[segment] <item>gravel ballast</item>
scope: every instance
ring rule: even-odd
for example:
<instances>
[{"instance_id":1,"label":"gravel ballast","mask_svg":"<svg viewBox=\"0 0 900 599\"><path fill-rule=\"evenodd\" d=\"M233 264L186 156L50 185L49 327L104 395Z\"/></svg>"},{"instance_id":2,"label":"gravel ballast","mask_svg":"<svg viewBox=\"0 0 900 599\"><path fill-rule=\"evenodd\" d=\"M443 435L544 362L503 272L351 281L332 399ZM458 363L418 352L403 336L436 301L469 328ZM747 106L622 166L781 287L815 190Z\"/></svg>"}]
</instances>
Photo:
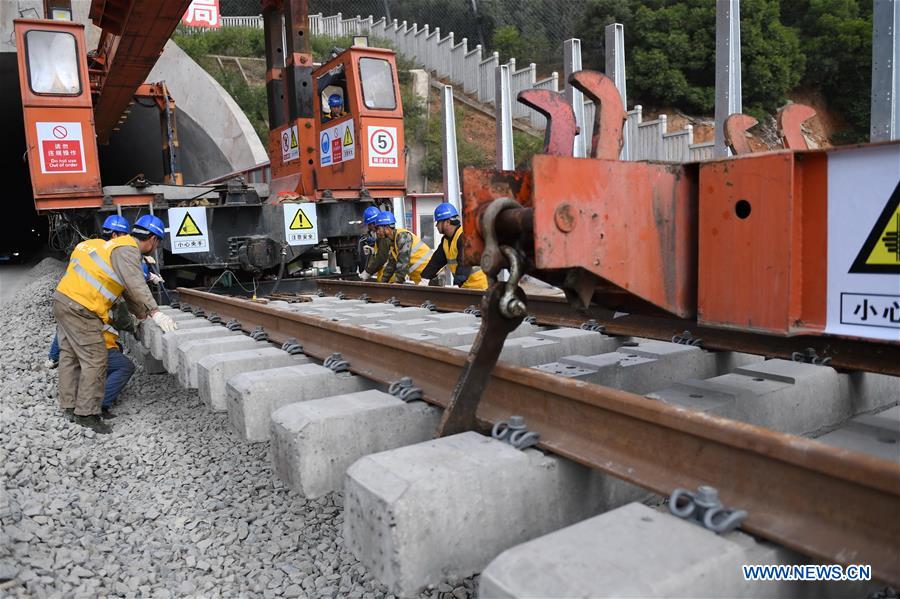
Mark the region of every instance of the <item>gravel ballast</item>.
<instances>
[{"instance_id":1,"label":"gravel ballast","mask_svg":"<svg viewBox=\"0 0 900 599\"><path fill-rule=\"evenodd\" d=\"M0 518L0 596L41 597L74 596L241 597L387 597L387 590L343 547L341 495L335 494L309 501L290 492L272 475L267 444L244 444L228 426L226 414L213 414L202 405L196 390L181 389L171 375L148 375L139 367L114 408L113 434L103 436L63 419L57 406L57 372L42 369L55 328L49 298L64 268L63 263L47 258L30 272L31 282L18 291L0 313ZM463 599L474 594L474 581L429 589L422 597Z\"/></svg>"}]
</instances>

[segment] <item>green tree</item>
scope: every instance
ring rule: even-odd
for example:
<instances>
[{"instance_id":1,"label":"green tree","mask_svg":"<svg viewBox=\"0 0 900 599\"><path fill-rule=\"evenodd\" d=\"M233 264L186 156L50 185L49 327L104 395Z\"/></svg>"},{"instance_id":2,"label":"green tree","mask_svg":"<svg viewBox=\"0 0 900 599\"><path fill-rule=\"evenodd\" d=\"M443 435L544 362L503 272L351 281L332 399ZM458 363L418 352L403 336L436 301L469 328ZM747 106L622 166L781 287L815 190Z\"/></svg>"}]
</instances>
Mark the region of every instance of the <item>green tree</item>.
<instances>
[{"instance_id":1,"label":"green tree","mask_svg":"<svg viewBox=\"0 0 900 599\"><path fill-rule=\"evenodd\" d=\"M841 112L849 127L836 136L836 141L865 141L868 137L870 110L872 32L872 0L800 0L788 16L790 22L799 30L801 47L807 58L806 74L802 82L807 87L819 90L828 99L830 106Z\"/></svg>"},{"instance_id":2,"label":"green tree","mask_svg":"<svg viewBox=\"0 0 900 599\"><path fill-rule=\"evenodd\" d=\"M525 53L525 42L516 27L509 25L504 25L495 29L491 38L491 46L493 50L499 52L501 63L505 63L511 58L521 59Z\"/></svg>"},{"instance_id":3,"label":"green tree","mask_svg":"<svg viewBox=\"0 0 900 599\"><path fill-rule=\"evenodd\" d=\"M714 109L715 89L715 25L716 3L709 0L590 0L579 32L582 42L585 68L604 69L605 26L613 22L625 25L626 54L629 94L636 101L663 106L673 106L686 111L709 113ZM803 72L804 60L796 31L780 23L779 0L741 0L743 100L746 110L752 113L771 112L784 102L786 95L799 82Z\"/></svg>"}]
</instances>

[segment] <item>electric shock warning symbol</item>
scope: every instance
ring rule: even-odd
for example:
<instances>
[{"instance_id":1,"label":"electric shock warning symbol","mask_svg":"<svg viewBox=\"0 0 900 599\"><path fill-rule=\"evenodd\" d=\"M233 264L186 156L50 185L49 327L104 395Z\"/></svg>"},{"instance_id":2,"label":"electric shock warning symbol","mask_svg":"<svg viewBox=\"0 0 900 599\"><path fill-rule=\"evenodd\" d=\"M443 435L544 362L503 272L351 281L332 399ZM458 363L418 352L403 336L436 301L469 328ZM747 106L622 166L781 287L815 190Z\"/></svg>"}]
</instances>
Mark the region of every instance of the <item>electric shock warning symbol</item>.
<instances>
[{"instance_id":1,"label":"electric shock warning symbol","mask_svg":"<svg viewBox=\"0 0 900 599\"><path fill-rule=\"evenodd\" d=\"M353 146L353 139L350 126L348 126L343 137L343 146Z\"/></svg>"},{"instance_id":2,"label":"electric shock warning symbol","mask_svg":"<svg viewBox=\"0 0 900 599\"><path fill-rule=\"evenodd\" d=\"M178 229L177 236L180 237L199 236L203 236L203 233L191 216L190 212L186 212L182 221Z\"/></svg>"},{"instance_id":3,"label":"electric shock warning symbol","mask_svg":"<svg viewBox=\"0 0 900 599\"><path fill-rule=\"evenodd\" d=\"M900 183L898 183L881 214L877 220L850 269L849 273L894 274L900 274Z\"/></svg>"},{"instance_id":4,"label":"electric shock warning symbol","mask_svg":"<svg viewBox=\"0 0 900 599\"><path fill-rule=\"evenodd\" d=\"M298 209L289 226L289 230L305 230L314 228L315 227L300 207Z\"/></svg>"}]
</instances>

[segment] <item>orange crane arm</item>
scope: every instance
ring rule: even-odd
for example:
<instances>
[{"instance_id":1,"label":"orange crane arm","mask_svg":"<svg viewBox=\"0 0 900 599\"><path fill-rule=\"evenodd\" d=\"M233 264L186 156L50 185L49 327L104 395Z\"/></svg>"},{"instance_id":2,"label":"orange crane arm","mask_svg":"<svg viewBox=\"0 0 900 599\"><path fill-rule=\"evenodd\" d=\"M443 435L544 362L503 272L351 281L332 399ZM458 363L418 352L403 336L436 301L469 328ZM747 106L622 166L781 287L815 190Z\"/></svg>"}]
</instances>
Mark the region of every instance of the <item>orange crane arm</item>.
<instances>
[{"instance_id":1,"label":"orange crane arm","mask_svg":"<svg viewBox=\"0 0 900 599\"><path fill-rule=\"evenodd\" d=\"M170 37L190 4L191 0L93 0L89 15L92 22L103 30L92 65L92 82L97 92L94 104L96 134L100 143L106 143L140 85L144 83Z\"/></svg>"}]
</instances>

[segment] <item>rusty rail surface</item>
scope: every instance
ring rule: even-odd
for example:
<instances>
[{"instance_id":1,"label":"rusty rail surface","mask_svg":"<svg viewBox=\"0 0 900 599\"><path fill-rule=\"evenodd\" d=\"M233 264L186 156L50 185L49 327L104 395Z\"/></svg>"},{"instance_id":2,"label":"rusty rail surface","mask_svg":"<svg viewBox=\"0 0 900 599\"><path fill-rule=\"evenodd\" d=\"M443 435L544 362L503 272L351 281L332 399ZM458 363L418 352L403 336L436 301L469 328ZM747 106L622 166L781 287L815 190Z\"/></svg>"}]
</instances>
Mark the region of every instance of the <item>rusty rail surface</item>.
<instances>
[{"instance_id":1,"label":"rusty rail surface","mask_svg":"<svg viewBox=\"0 0 900 599\"><path fill-rule=\"evenodd\" d=\"M608 334L634 336L670 341L674 336L690 331L693 337L702 340L701 346L708 350L737 351L787 359L795 352L805 353L808 348L813 348L819 357L831 357L829 365L837 369L872 372L900 376L900 344L826 336L807 336L781 337L698 325L695 321L654 316L630 315L615 317L614 311L594 306L585 311L575 311L562 296L528 295L528 310L540 323L557 326L579 327L588 320L596 320ZM482 292L468 289L355 282L332 279L316 281L319 288L330 296L341 292L348 298L357 298L366 293L371 301L385 301L393 297L403 306L418 306L429 300L440 311L462 311L470 306L479 304Z\"/></svg>"},{"instance_id":2,"label":"rusty rail surface","mask_svg":"<svg viewBox=\"0 0 900 599\"><path fill-rule=\"evenodd\" d=\"M808 555L840 563L871 564L876 577L895 585L900 582L900 468L893 463L786 434L653 401L638 395L501 363L494 370L477 415L482 427L516 414L524 416L531 429L541 433L541 448L666 496L679 486L692 489L704 483L717 487L725 504L750 512L743 529ZM466 358L462 352L248 301L187 289L179 289L181 303L239 322L247 332L261 325L274 343L298 338L306 354L321 359L339 351L355 373L386 384L411 374L428 402L445 407Z\"/></svg>"}]
</instances>

